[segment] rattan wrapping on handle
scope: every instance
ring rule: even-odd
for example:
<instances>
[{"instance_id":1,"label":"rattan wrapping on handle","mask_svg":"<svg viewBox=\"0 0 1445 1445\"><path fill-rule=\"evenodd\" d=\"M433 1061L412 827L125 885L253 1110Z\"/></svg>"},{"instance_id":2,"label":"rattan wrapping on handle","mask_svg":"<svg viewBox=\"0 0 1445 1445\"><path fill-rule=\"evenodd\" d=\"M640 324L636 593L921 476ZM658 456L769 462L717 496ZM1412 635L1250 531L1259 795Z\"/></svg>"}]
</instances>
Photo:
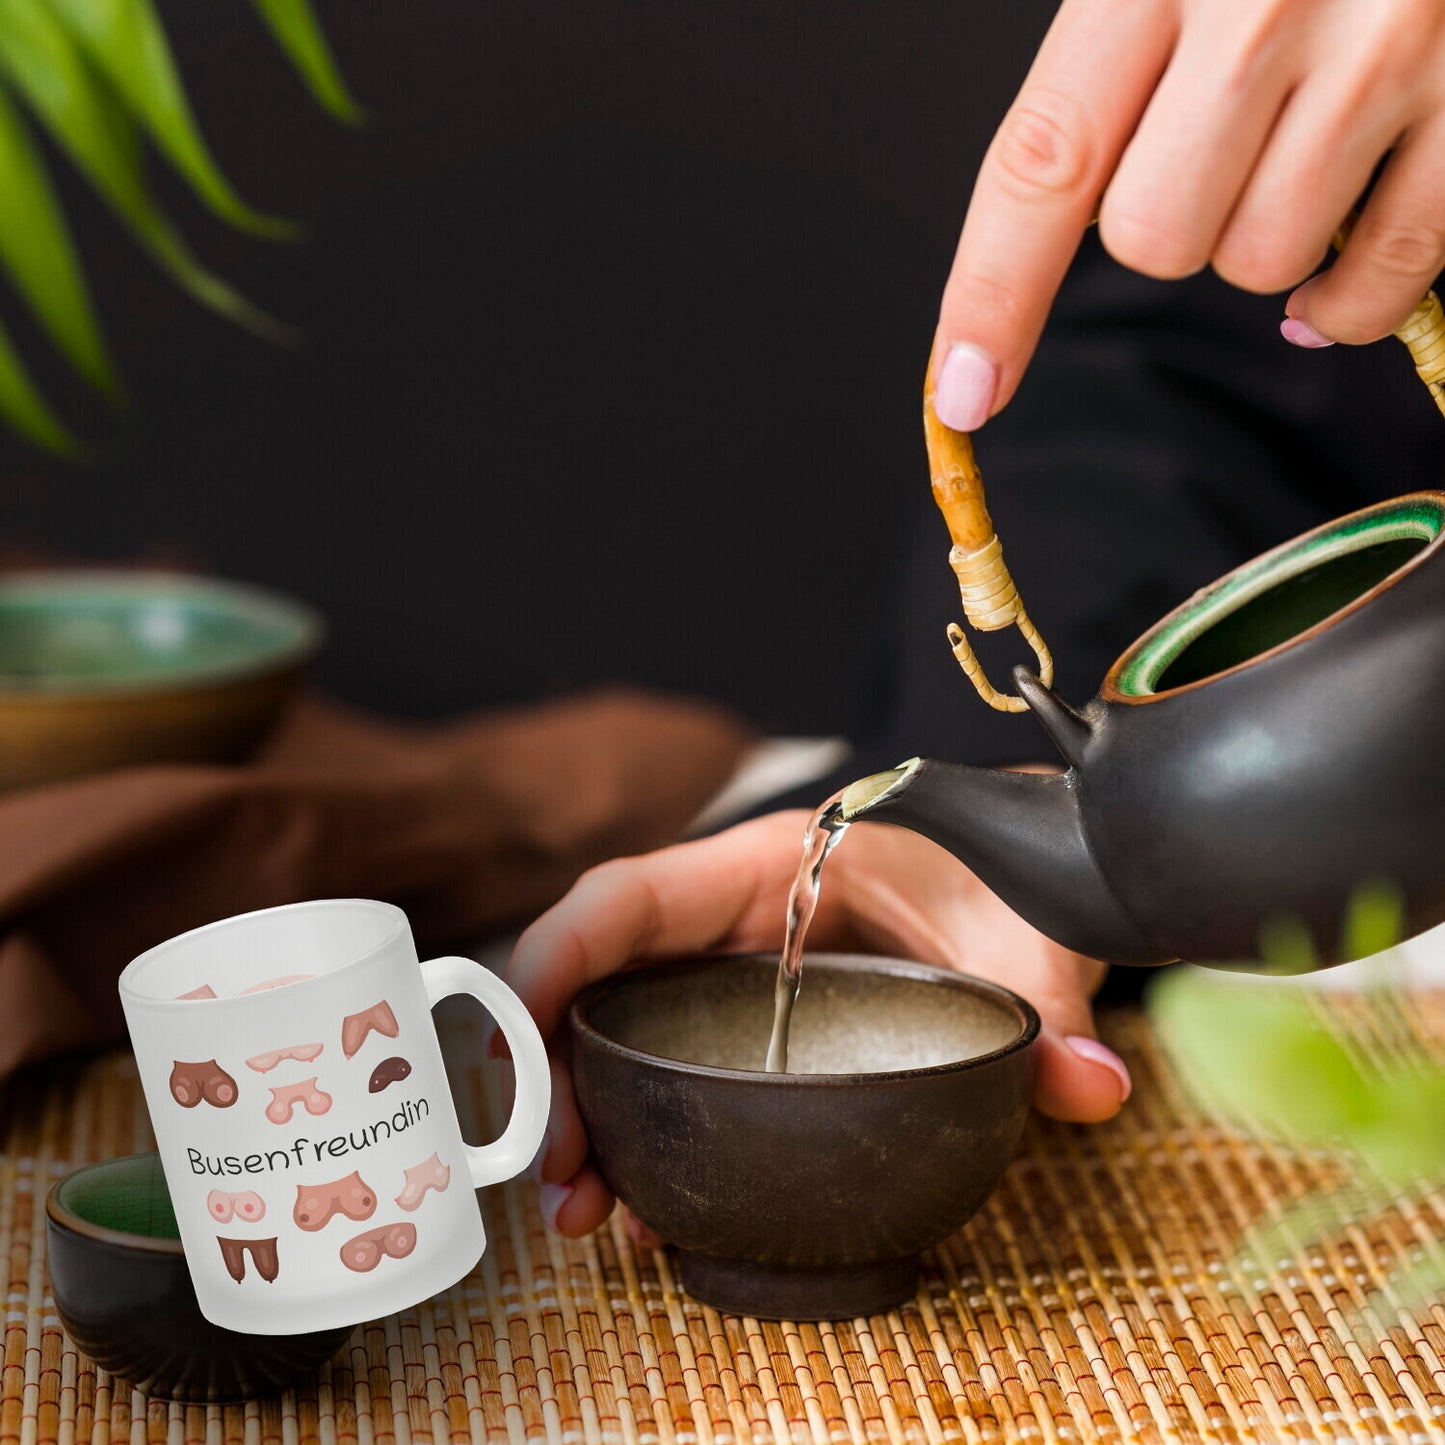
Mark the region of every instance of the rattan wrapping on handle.
<instances>
[{"instance_id":1,"label":"rattan wrapping on handle","mask_svg":"<svg viewBox=\"0 0 1445 1445\"><path fill-rule=\"evenodd\" d=\"M934 498L947 524L953 543L948 559L957 579L965 617L970 626L980 631L996 631L1015 625L1037 658L1041 679L1047 687L1053 680L1052 656L1025 610L1002 553L1001 544L987 510L982 481L968 434L944 426L934 411L934 364L931 358L924 387L924 425ZM998 711L1024 712L1028 705L1019 697L999 692L990 684L963 628L953 622L946 633L954 656L983 700Z\"/></svg>"},{"instance_id":2,"label":"rattan wrapping on handle","mask_svg":"<svg viewBox=\"0 0 1445 1445\"><path fill-rule=\"evenodd\" d=\"M1427 387L1440 410L1445 414L1445 310L1433 289L1420 302L1402 327L1394 333L1408 348L1418 374Z\"/></svg>"}]
</instances>

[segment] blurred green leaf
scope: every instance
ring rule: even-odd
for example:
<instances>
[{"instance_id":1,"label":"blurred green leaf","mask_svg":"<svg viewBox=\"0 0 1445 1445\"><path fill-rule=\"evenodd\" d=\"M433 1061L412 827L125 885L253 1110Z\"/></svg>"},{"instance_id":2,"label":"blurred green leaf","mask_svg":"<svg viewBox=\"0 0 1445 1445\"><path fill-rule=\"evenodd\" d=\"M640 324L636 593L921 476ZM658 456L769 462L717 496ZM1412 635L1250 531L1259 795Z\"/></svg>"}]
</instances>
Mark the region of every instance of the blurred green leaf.
<instances>
[{"instance_id":1,"label":"blurred green leaf","mask_svg":"<svg viewBox=\"0 0 1445 1445\"><path fill-rule=\"evenodd\" d=\"M1210 971L1183 965L1152 981L1147 1000L1152 1020L1184 1083L1208 1111L1260 1124L1294 1147L1328 1148L1347 1172L1326 1191L1314 1190L1249 1232L1237 1266L1248 1269L1251 1258L1267 1269L1293 1259L1314 1242L1338 1238L1402 1203L1416 1186L1434 1190L1445 1173L1445 1068L1409 1020L1408 1003L1391 979L1387 959L1374 966L1370 985L1341 1006L1311 983L1212 975ZM1403 937L1404 913L1397 890L1378 882L1357 890L1345 911L1340 941L1350 958L1383 954ZM1445 1248L1431 1247L1401 1260L1371 1297L1370 1307L1383 1311L1435 1301L1445 1287ZM1314 944L1304 927L1284 920L1273 925L1260 943L1266 971L1292 973L1313 966Z\"/></svg>"},{"instance_id":2,"label":"blurred green leaf","mask_svg":"<svg viewBox=\"0 0 1445 1445\"><path fill-rule=\"evenodd\" d=\"M1394 1318L1400 1308L1411 1310L1438 1305L1445 1294L1445 1259L1432 1255L1424 1258L1410 1260L1392 1273L1388 1281L1389 1293L1377 1288L1372 1290L1367 1298L1366 1309L1373 1312L1375 1319ZM1373 1341L1378 1340L1378 1332L1367 1325L1364 1335Z\"/></svg>"},{"instance_id":3,"label":"blurred green leaf","mask_svg":"<svg viewBox=\"0 0 1445 1445\"><path fill-rule=\"evenodd\" d=\"M72 161L160 265L196 299L257 334L273 340L290 340L296 333L270 317L195 260L183 239L153 201L145 179L144 158L138 131L120 102L88 67L76 44L45 3L0 4L0 69Z\"/></svg>"},{"instance_id":4,"label":"blurred green leaf","mask_svg":"<svg viewBox=\"0 0 1445 1445\"><path fill-rule=\"evenodd\" d=\"M104 394L119 400L120 388L61 208L27 122L10 101L17 98L160 266L198 301L268 340L290 342L298 333L268 316L200 263L155 200L147 180L147 136L213 212L236 227L267 237L295 236L299 226L258 212L240 199L218 166L197 126L153 0L12 0L0 4L0 263L72 368ZM363 115L345 86L307 0L255 0L260 15L317 100L334 114L353 122ZM79 446L40 396L10 338L0 331L0 416L36 444L72 456Z\"/></svg>"},{"instance_id":5,"label":"blurred green leaf","mask_svg":"<svg viewBox=\"0 0 1445 1445\"><path fill-rule=\"evenodd\" d=\"M1307 927L1299 920L1291 918L1274 918L1266 921L1261 929L1260 950L1265 966L1261 971L1270 975L1281 976L1300 975L1314 971L1318 965L1318 958L1313 939Z\"/></svg>"},{"instance_id":6,"label":"blurred green leaf","mask_svg":"<svg viewBox=\"0 0 1445 1445\"><path fill-rule=\"evenodd\" d=\"M1419 1179L1438 1180L1445 1169L1445 1075L1436 1064L1425 1067L1391 1069L1376 1086L1374 1115L1346 1139L1372 1175L1397 1186Z\"/></svg>"},{"instance_id":7,"label":"blurred green leaf","mask_svg":"<svg viewBox=\"0 0 1445 1445\"><path fill-rule=\"evenodd\" d=\"M1393 1209L1412 1207L1395 1191L1372 1181L1361 1184L1348 1183L1335 1190L1311 1192L1249 1230L1237 1258L1238 1266L1293 1270L1298 1260L1331 1243L1348 1245L1351 1230L1372 1228L1372 1223ZM1392 1318L1398 1309L1438 1303L1445 1286L1445 1252L1437 1242L1423 1242L1422 1248L1397 1255L1386 1275L1367 1295L1363 1313L1346 1307L1339 1322L1347 1329L1363 1324L1366 1338L1377 1343L1379 1336L1374 1324L1366 1322L1372 1310L1377 1318Z\"/></svg>"},{"instance_id":8,"label":"blurred green leaf","mask_svg":"<svg viewBox=\"0 0 1445 1445\"><path fill-rule=\"evenodd\" d=\"M1394 947L1404 935L1404 915L1403 900L1397 888L1385 881L1373 881L1357 890L1346 911L1342 941L1344 956L1348 959L1358 959L1372 956Z\"/></svg>"},{"instance_id":9,"label":"blurred green leaf","mask_svg":"<svg viewBox=\"0 0 1445 1445\"><path fill-rule=\"evenodd\" d=\"M117 208L129 224L133 233L149 253L193 298L262 339L282 345L295 344L300 334L297 328L268 314L196 258L184 238L154 200L145 177L143 150L137 129L118 98L102 87L94 98L109 130L134 157L133 170L120 178L121 184L107 189L118 198Z\"/></svg>"},{"instance_id":10,"label":"blurred green leaf","mask_svg":"<svg viewBox=\"0 0 1445 1445\"><path fill-rule=\"evenodd\" d=\"M290 57L314 98L336 117L354 125L364 120L365 114L347 89L307 0L253 0L255 7L277 41Z\"/></svg>"},{"instance_id":11,"label":"blurred green leaf","mask_svg":"<svg viewBox=\"0 0 1445 1445\"><path fill-rule=\"evenodd\" d=\"M82 451L75 439L56 418L33 384L4 327L0 324L0 414L17 432L38 445L63 456L76 458Z\"/></svg>"},{"instance_id":12,"label":"blurred green leaf","mask_svg":"<svg viewBox=\"0 0 1445 1445\"><path fill-rule=\"evenodd\" d=\"M1294 985L1263 980L1244 982L1212 977L1186 965L1153 981L1148 1004L1161 1037L1188 1084L1208 1105L1233 1115L1253 1118L1297 1140L1313 1141L1364 1127L1376 1117L1374 1091L1339 1038L1324 1028Z\"/></svg>"},{"instance_id":13,"label":"blurred green leaf","mask_svg":"<svg viewBox=\"0 0 1445 1445\"><path fill-rule=\"evenodd\" d=\"M0 226L0 260L47 331L80 375L112 402L120 399L120 386L94 313L90 297L69 232L45 168L19 113L0 87L0 215L24 217L23 224Z\"/></svg>"},{"instance_id":14,"label":"blurred green leaf","mask_svg":"<svg viewBox=\"0 0 1445 1445\"><path fill-rule=\"evenodd\" d=\"M93 67L102 74L159 147L215 213L238 228L272 239L295 236L300 229L293 223L255 211L235 194L204 142L187 99L160 21L150 0L25 0L26 4L48 3L79 42Z\"/></svg>"}]
</instances>

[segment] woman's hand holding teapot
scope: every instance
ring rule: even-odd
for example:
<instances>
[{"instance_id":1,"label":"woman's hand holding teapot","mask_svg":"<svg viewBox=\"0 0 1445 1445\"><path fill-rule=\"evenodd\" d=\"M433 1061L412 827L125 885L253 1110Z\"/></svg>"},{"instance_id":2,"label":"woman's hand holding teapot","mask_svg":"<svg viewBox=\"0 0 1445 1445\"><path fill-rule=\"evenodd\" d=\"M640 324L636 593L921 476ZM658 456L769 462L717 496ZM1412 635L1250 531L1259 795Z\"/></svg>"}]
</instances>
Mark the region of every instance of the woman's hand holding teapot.
<instances>
[{"instance_id":1,"label":"woman's hand holding teapot","mask_svg":"<svg viewBox=\"0 0 1445 1445\"><path fill-rule=\"evenodd\" d=\"M1183 278L1211 265L1225 280L1254 293L1292 291L1281 333L1298 347L1370 343L1398 329L1445 265L1445 7L1437 0L1065 0L980 170L943 302L936 340L938 416L956 430L973 431L1004 406L1018 386L1075 249L1096 214L1104 246L1123 264L1154 278ZM1385 156L1390 156L1340 257L1326 272L1306 280L1327 255L1333 237Z\"/></svg>"}]
</instances>

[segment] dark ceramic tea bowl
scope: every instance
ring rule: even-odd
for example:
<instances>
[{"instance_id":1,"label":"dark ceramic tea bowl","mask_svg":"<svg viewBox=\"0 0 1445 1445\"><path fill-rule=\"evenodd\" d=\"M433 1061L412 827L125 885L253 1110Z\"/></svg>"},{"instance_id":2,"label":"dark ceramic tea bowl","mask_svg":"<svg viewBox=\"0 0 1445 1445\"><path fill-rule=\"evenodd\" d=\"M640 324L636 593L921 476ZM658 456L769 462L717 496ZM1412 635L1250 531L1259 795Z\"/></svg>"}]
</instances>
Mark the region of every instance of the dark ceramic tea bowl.
<instances>
[{"instance_id":1,"label":"dark ceramic tea bowl","mask_svg":"<svg viewBox=\"0 0 1445 1445\"><path fill-rule=\"evenodd\" d=\"M682 1284L695 1298L729 1312L787 1319L849 1318L894 1308L916 1290L918 1252L940 1242L970 1219L996 1185L1012 1156L1029 1109L1039 1020L1031 1005L999 986L928 965L874 957L818 954L808 956L792 1027L789 1074L763 1072L772 1015L776 955L706 958L652 965L611 976L581 992L569 1011L576 1092L598 1167L616 1194L640 1220L679 1248Z\"/></svg>"},{"instance_id":2,"label":"dark ceramic tea bowl","mask_svg":"<svg viewBox=\"0 0 1445 1445\"><path fill-rule=\"evenodd\" d=\"M290 1336L247 1336L212 1325L200 1312L186 1265L158 1154L143 1154L88 1165L57 1182L47 1198L47 1244L52 1292L62 1323L79 1348L96 1363L153 1396L189 1402L228 1402L271 1394L309 1374L335 1354L351 1333L350 1327Z\"/></svg>"}]
</instances>

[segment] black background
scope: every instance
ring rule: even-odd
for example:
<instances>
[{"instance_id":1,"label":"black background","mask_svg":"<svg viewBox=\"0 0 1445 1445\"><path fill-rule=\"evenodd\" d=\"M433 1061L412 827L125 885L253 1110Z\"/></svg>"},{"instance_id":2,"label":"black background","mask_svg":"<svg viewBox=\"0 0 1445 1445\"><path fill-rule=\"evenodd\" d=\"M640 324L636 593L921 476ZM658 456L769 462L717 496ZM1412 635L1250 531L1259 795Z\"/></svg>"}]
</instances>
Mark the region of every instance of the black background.
<instances>
[{"instance_id":1,"label":"black background","mask_svg":"<svg viewBox=\"0 0 1445 1445\"><path fill-rule=\"evenodd\" d=\"M922 453L918 393L939 297L978 162L1054 10L1050 0L698 4L523 0L321 0L317 8L370 125L348 131L315 108L244 0L165 0L161 7L207 137L245 197L312 225L306 243L273 245L227 232L168 181L164 192L201 254L263 306L304 328L305 344L284 352L204 313L158 274L79 184L65 194L136 409L106 466L78 471L0 438L0 539L97 559L168 558L300 594L324 610L334 630L319 676L339 696L389 712L431 717L618 680L714 697L774 731L844 733L863 743L855 770L919 752L995 760L1047 753L1031 720L990 714L972 695L941 639L959 608ZM1281 298L1244 296L1207 274L1182 283L1153 283L1116 268L1091 239L1083 249L1022 392L978 440L992 508L1025 600L1056 653L1063 692L1081 702L1122 647L1192 589L1305 526L1438 478L1439 418L1395 344L1303 354L1278 339ZM0 309L68 414L105 431L3 290ZM984 648L997 679L1020 654L1013 634Z\"/></svg>"},{"instance_id":2,"label":"black background","mask_svg":"<svg viewBox=\"0 0 1445 1445\"><path fill-rule=\"evenodd\" d=\"M859 4L321 3L317 9L370 126L348 133L310 103L244 0L171 0L161 8L208 139L241 193L256 205L313 222L311 241L283 246L229 235L170 184L165 192L202 254L265 308L305 329L305 345L287 354L208 316L168 285L78 185L66 196L138 414L108 467L90 472L54 465L5 440L6 535L97 559L159 554L303 595L326 612L335 630L319 676L343 697L391 711L430 716L617 678L721 698L773 729L858 732L877 721L877 662L890 630L902 539L929 499L917 417L920 373L973 171L1046 23L1051 4ZM85 405L33 343L42 376L78 419Z\"/></svg>"}]
</instances>

